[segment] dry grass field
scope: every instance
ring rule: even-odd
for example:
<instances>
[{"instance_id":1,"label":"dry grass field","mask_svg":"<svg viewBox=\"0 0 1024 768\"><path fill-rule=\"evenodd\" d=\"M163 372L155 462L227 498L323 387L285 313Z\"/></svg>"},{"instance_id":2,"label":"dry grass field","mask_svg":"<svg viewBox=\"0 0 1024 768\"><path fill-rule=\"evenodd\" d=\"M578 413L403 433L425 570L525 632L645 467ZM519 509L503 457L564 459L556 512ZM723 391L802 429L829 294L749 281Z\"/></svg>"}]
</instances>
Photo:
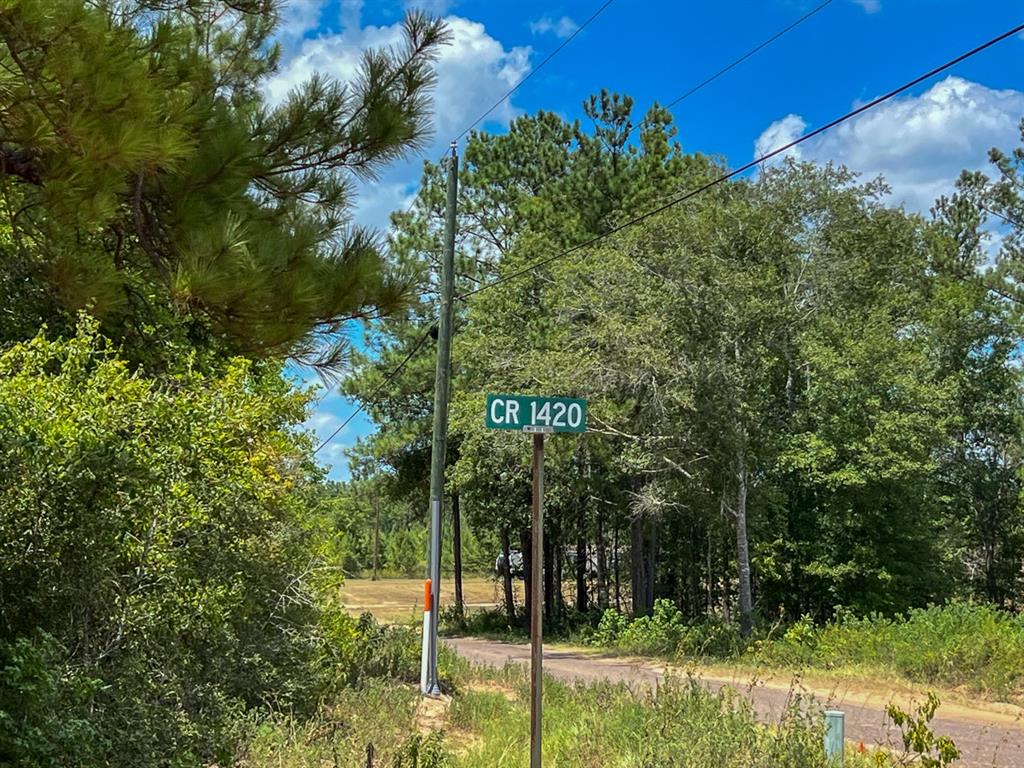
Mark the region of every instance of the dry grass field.
<instances>
[{"instance_id":1,"label":"dry grass field","mask_svg":"<svg viewBox=\"0 0 1024 768\"><path fill-rule=\"evenodd\" d=\"M347 579L342 592L345 607L352 614L372 613L379 621L392 623L417 622L422 619L423 593L423 581L419 579L386 578L375 581L368 579ZM468 608L491 608L501 605L501 582L483 577L468 577L463 582L464 599ZM449 578L443 578L441 584L441 607L453 604L453 581ZM517 602L522 600L522 581L515 581Z\"/></svg>"}]
</instances>

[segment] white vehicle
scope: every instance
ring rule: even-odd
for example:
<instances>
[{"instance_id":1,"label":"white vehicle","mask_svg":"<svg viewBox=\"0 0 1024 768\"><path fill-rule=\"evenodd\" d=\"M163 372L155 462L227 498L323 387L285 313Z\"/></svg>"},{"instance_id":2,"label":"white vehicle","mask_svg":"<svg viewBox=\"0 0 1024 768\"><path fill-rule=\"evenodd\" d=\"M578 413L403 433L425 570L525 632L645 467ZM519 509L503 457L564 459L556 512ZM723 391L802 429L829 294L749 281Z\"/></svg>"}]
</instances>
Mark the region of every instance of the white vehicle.
<instances>
[{"instance_id":1,"label":"white vehicle","mask_svg":"<svg viewBox=\"0 0 1024 768\"><path fill-rule=\"evenodd\" d=\"M511 565L511 576L521 578L525 576L523 556L521 551L516 549L510 549L509 554L509 558ZM506 570L505 558L503 553L499 553L495 562L495 572L499 575L503 575Z\"/></svg>"},{"instance_id":2,"label":"white vehicle","mask_svg":"<svg viewBox=\"0 0 1024 768\"><path fill-rule=\"evenodd\" d=\"M525 574L523 554L519 549L510 549L511 570L512 576L518 578L524 578ZM597 553L595 547L587 546L586 573L589 578L597 577ZM566 546L564 552L564 562L571 573L575 574L576 560L576 546ZM503 575L505 571L504 555L499 553L495 561L494 569L496 574Z\"/></svg>"}]
</instances>

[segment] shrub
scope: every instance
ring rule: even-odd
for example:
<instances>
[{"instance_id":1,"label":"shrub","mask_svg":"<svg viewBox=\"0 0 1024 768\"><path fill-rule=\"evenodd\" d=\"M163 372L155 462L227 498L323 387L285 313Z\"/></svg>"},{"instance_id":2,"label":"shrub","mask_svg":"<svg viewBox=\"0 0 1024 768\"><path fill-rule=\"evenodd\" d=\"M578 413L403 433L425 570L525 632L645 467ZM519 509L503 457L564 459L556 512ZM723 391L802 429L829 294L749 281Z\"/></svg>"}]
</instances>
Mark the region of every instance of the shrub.
<instances>
[{"instance_id":1,"label":"shrub","mask_svg":"<svg viewBox=\"0 0 1024 768\"><path fill-rule=\"evenodd\" d=\"M256 370L244 361L231 362L217 377L194 372L185 358L180 373L153 380L129 369L86 322L74 339L51 342L42 336L0 354L0 657L0 728L5 762L29 766L126 765L193 765L229 759L238 737L239 715L250 706L311 712L353 654L354 623L329 601L338 586L337 553L330 531L307 500L319 477L304 457L309 443L295 428L304 418L306 397L291 391L275 370Z\"/></svg>"},{"instance_id":2,"label":"shrub","mask_svg":"<svg viewBox=\"0 0 1024 768\"><path fill-rule=\"evenodd\" d=\"M680 641L685 630L685 622L682 615L671 601L666 599L659 599L655 601L652 615L636 618L622 631L617 642L618 647L630 652L653 654L670 654L674 652Z\"/></svg>"},{"instance_id":3,"label":"shrub","mask_svg":"<svg viewBox=\"0 0 1024 768\"><path fill-rule=\"evenodd\" d=\"M624 631L628 628L630 622L626 615L610 607L602 613L600 621L596 629L589 639L592 644L606 646L613 646L617 644Z\"/></svg>"},{"instance_id":4,"label":"shrub","mask_svg":"<svg viewBox=\"0 0 1024 768\"><path fill-rule=\"evenodd\" d=\"M370 679L386 679L410 683L419 681L420 667L421 636L418 628L403 626L381 626L371 613L365 613L359 618L356 630L355 654L348 668L348 682L352 685L358 685Z\"/></svg>"},{"instance_id":5,"label":"shrub","mask_svg":"<svg viewBox=\"0 0 1024 768\"><path fill-rule=\"evenodd\" d=\"M712 616L684 627L680 640L676 646L675 652L676 658L705 658L709 657L726 658L740 655L748 646L749 640L742 637L738 623Z\"/></svg>"}]
</instances>

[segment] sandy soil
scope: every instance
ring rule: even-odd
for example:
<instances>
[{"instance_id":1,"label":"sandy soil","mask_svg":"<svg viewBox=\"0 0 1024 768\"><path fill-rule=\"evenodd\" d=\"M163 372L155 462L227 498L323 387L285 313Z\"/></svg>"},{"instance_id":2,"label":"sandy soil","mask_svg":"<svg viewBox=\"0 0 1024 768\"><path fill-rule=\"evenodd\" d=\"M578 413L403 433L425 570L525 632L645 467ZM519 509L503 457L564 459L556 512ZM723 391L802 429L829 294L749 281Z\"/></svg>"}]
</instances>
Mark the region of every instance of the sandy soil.
<instances>
[{"instance_id":1,"label":"sandy soil","mask_svg":"<svg viewBox=\"0 0 1024 768\"><path fill-rule=\"evenodd\" d=\"M421 621L422 617L423 594L424 586L421 579L403 579L385 578L375 582L369 579L350 579L346 581L342 591L342 596L346 609L356 615L369 611L381 622ZM474 577L464 579L463 587L464 599L469 608L493 608L501 604L501 582L492 579ZM441 605L449 605L454 602L453 585L451 578L441 580ZM516 600L522 600L522 581L514 582L517 590Z\"/></svg>"}]
</instances>

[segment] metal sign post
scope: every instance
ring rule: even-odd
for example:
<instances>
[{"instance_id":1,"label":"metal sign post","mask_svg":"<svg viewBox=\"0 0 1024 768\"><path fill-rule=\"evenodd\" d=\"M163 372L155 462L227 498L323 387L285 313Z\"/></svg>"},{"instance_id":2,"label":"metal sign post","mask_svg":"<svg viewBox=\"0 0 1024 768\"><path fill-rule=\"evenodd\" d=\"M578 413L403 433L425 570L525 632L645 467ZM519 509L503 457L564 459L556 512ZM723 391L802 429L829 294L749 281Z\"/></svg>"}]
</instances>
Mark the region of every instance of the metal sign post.
<instances>
[{"instance_id":1,"label":"metal sign post","mask_svg":"<svg viewBox=\"0 0 1024 768\"><path fill-rule=\"evenodd\" d=\"M542 629L543 589L543 539L544 452L545 434L560 432L586 432L587 404L585 400L568 398L489 394L486 400L485 424L488 429L514 430L533 434L532 482L533 486L532 513L530 609L531 642L530 749L530 768L541 768L543 634Z\"/></svg>"},{"instance_id":2,"label":"metal sign post","mask_svg":"<svg viewBox=\"0 0 1024 768\"><path fill-rule=\"evenodd\" d=\"M531 675L530 698L530 768L541 768L542 686L542 670L543 648L542 642L543 558L543 504L544 482L544 432L538 432L533 434L533 456L532 463L533 485L532 514L531 591Z\"/></svg>"}]
</instances>

